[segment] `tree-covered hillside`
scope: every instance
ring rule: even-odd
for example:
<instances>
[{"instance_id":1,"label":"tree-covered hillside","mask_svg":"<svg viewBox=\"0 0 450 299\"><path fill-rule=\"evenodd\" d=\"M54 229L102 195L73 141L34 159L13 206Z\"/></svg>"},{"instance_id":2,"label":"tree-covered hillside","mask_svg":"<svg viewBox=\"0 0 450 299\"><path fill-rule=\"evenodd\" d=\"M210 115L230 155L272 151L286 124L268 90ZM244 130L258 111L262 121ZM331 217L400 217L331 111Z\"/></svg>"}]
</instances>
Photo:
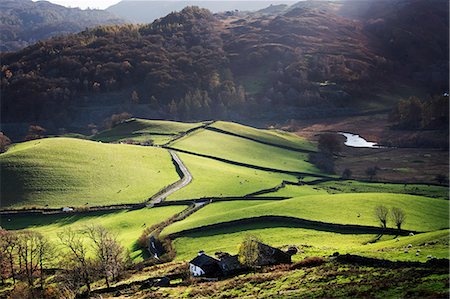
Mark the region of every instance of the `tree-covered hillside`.
<instances>
[{"instance_id":1,"label":"tree-covered hillside","mask_svg":"<svg viewBox=\"0 0 450 299\"><path fill-rule=\"evenodd\" d=\"M52 36L78 32L86 28L104 24L118 24L123 23L123 20L109 12L98 10L83 10L76 8L68 8L45 1L34 2L30 0L0 0L0 51L16 51L36 42L39 40L48 38Z\"/></svg>"},{"instance_id":2,"label":"tree-covered hillside","mask_svg":"<svg viewBox=\"0 0 450 299\"><path fill-rule=\"evenodd\" d=\"M381 108L395 105L382 99L418 94L435 94L448 89L448 58L442 53L447 53L448 42L443 42L435 32L448 33L448 25L443 21L448 15L440 11L449 5L441 1L418 14L419 2L411 0L393 13L376 13L377 19L360 20L338 16L339 12L318 7L293 6L289 9L275 9L273 13L258 12L245 14L239 13L213 14L207 10L196 7L189 7L145 25L104 26L86 30L81 33L40 42L19 52L1 55L2 123L40 123L49 128L87 127L91 122L99 125L111 114L125 111L140 117L158 117L187 120L215 118L234 119L273 119L280 115L285 119L303 116L318 116L347 113L358 109ZM422 22L428 22L427 16L434 16L433 25L421 26ZM414 45L421 43L420 52L414 52Z\"/></svg>"}]
</instances>

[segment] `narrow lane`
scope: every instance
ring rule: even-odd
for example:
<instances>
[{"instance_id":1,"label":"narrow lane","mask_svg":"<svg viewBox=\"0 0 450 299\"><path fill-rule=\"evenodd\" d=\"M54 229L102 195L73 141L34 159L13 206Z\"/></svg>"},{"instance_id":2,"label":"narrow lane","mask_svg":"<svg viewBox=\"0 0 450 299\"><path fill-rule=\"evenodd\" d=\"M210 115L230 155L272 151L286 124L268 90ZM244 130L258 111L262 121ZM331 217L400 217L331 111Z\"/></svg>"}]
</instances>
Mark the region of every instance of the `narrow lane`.
<instances>
[{"instance_id":1,"label":"narrow lane","mask_svg":"<svg viewBox=\"0 0 450 299\"><path fill-rule=\"evenodd\" d=\"M192 180L192 175L182 161L174 151L168 150L174 162L175 162L182 173L182 178L178 181L167 187L153 196L149 199L146 205L147 207L151 207L156 204L160 203L166 198L173 193L179 190L189 184Z\"/></svg>"}]
</instances>

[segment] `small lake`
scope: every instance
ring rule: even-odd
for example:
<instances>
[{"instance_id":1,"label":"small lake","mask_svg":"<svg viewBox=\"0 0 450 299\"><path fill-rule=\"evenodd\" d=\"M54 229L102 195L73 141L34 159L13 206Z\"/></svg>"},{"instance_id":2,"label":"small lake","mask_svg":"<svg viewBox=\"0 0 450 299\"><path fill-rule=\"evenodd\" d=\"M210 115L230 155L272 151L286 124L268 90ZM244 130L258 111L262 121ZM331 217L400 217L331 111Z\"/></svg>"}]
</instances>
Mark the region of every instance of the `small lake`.
<instances>
[{"instance_id":1,"label":"small lake","mask_svg":"<svg viewBox=\"0 0 450 299\"><path fill-rule=\"evenodd\" d=\"M374 142L370 142L366 140L359 135L345 132L340 132L337 134L340 134L346 137L346 141L343 143L347 146L351 147L370 148L382 148L382 146L376 145L378 144Z\"/></svg>"}]
</instances>

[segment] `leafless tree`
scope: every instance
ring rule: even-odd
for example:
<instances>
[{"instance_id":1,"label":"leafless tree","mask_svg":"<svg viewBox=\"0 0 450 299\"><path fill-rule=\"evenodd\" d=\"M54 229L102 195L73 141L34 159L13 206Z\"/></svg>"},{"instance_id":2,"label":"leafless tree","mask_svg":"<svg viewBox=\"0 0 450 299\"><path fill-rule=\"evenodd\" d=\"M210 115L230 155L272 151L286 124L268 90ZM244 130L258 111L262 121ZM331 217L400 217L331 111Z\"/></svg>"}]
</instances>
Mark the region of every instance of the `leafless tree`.
<instances>
[{"instance_id":1,"label":"leafless tree","mask_svg":"<svg viewBox=\"0 0 450 299\"><path fill-rule=\"evenodd\" d=\"M375 214L377 218L380 222L382 227L385 228L387 227L387 223L389 211L385 206L381 205L380 205L375 208Z\"/></svg>"},{"instance_id":2,"label":"leafless tree","mask_svg":"<svg viewBox=\"0 0 450 299\"><path fill-rule=\"evenodd\" d=\"M366 174L369 178L369 180L373 180L373 179L377 174L379 169L376 165L376 167L371 167L367 168L365 172Z\"/></svg>"},{"instance_id":3,"label":"leafless tree","mask_svg":"<svg viewBox=\"0 0 450 299\"><path fill-rule=\"evenodd\" d=\"M61 243L68 251L68 255L66 261L73 261L69 264L67 264L67 268L71 274L75 277L79 276L81 280L86 287L89 295L91 290L92 274L92 265L91 261L87 258L87 247L83 240L82 235L78 234L71 229L67 229L62 232L58 233L58 237Z\"/></svg>"},{"instance_id":4,"label":"leafless tree","mask_svg":"<svg viewBox=\"0 0 450 299\"><path fill-rule=\"evenodd\" d=\"M124 250L122 246L118 242L115 235L102 226L88 226L86 229L86 234L92 241L93 247L100 272L105 280L107 287L110 287L110 280L116 280L125 267Z\"/></svg>"},{"instance_id":5,"label":"leafless tree","mask_svg":"<svg viewBox=\"0 0 450 299\"><path fill-rule=\"evenodd\" d=\"M399 230L401 229L401 225L404 223L406 216L405 212L402 209L395 207L391 209L391 215L394 222L396 226Z\"/></svg>"},{"instance_id":6,"label":"leafless tree","mask_svg":"<svg viewBox=\"0 0 450 299\"><path fill-rule=\"evenodd\" d=\"M45 279L44 276L44 267L48 261L50 257L51 247L48 240L41 234L37 232L33 231L23 231L18 234L18 239L19 247L21 248L20 252L20 256L22 261L23 268L21 268L21 272L26 278L29 286L32 287L34 286L35 276L39 272L40 284L41 288L43 288Z\"/></svg>"},{"instance_id":7,"label":"leafless tree","mask_svg":"<svg viewBox=\"0 0 450 299\"><path fill-rule=\"evenodd\" d=\"M10 276L12 279L14 285L16 282L16 267L15 267L17 251L18 247L18 238L16 234L12 232L8 231L2 231L1 238L1 249L4 254L5 254L6 264L8 265L9 269Z\"/></svg>"},{"instance_id":8,"label":"leafless tree","mask_svg":"<svg viewBox=\"0 0 450 299\"><path fill-rule=\"evenodd\" d=\"M350 179L352 175L352 171L348 168L344 169L344 170L341 176L342 179Z\"/></svg>"}]
</instances>

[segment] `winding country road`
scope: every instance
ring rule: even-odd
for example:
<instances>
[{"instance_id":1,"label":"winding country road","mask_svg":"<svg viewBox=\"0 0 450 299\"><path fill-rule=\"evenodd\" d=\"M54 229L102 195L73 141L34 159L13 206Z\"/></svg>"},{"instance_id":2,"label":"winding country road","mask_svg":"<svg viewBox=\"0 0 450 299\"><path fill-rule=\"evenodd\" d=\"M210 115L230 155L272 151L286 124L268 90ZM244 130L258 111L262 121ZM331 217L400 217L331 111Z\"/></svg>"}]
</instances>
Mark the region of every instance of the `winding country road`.
<instances>
[{"instance_id":1,"label":"winding country road","mask_svg":"<svg viewBox=\"0 0 450 299\"><path fill-rule=\"evenodd\" d=\"M172 184L156 194L150 198L146 205L147 207L151 207L156 204L160 203L166 198L173 193L184 187L189 184L192 180L192 175L175 152L171 150L168 150L174 162L175 162L182 173L182 176L180 180Z\"/></svg>"}]
</instances>

